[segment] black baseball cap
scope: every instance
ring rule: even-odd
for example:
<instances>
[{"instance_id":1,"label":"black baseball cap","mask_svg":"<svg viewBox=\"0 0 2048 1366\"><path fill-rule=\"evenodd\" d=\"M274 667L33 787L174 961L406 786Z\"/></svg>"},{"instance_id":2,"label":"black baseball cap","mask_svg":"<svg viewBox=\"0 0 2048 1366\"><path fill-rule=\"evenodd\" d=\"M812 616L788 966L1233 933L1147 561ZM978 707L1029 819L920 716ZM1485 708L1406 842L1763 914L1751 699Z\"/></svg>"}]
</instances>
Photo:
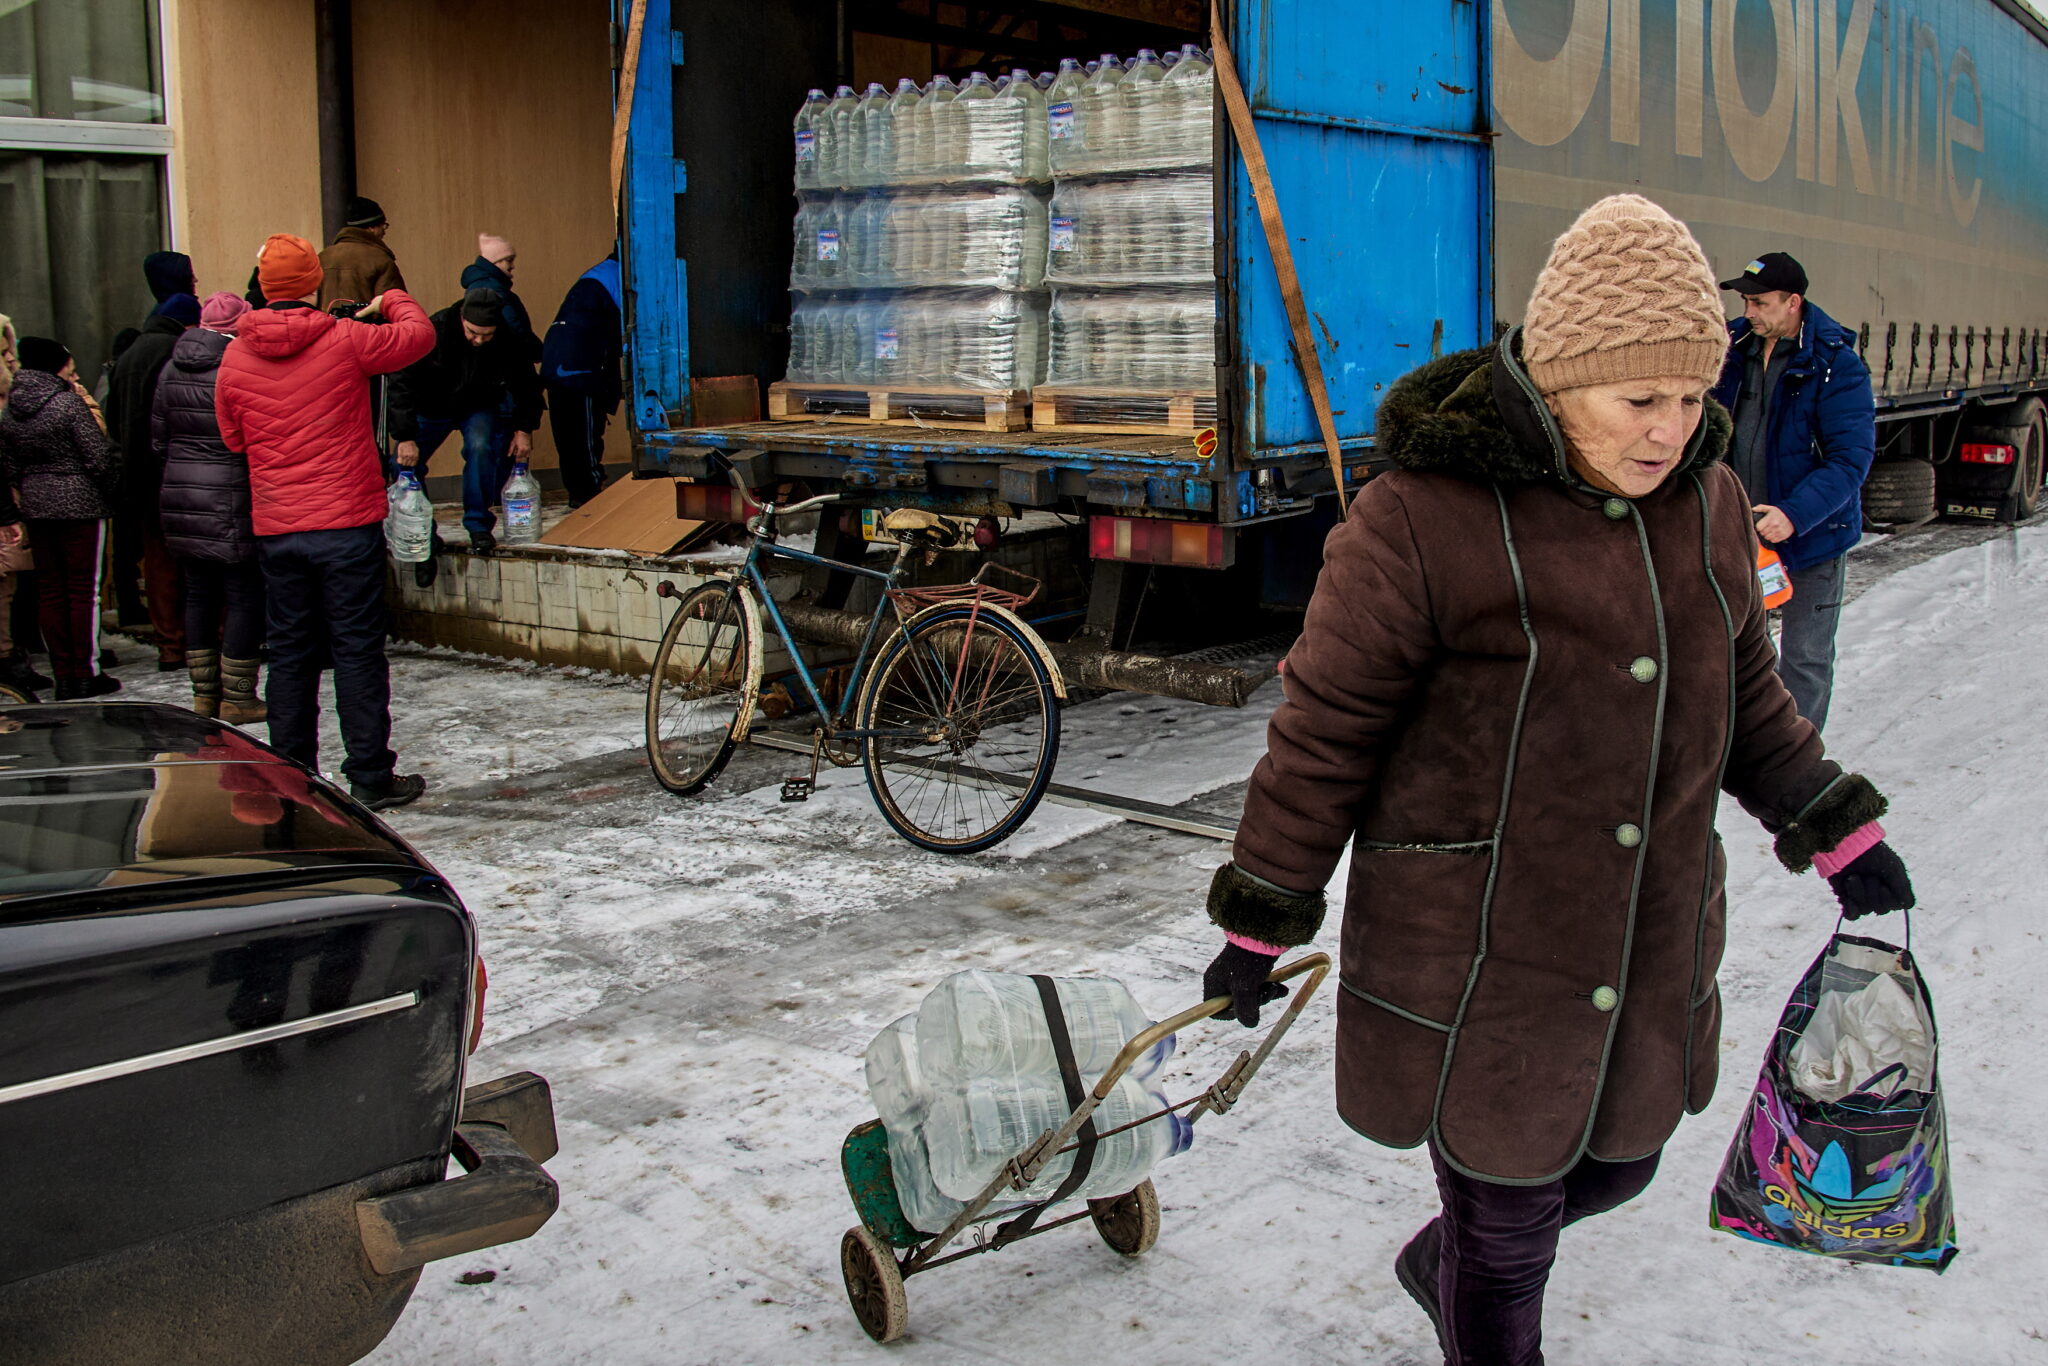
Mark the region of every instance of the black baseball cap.
<instances>
[{"instance_id":1,"label":"black baseball cap","mask_svg":"<svg viewBox=\"0 0 2048 1366\"><path fill-rule=\"evenodd\" d=\"M1769 252L1748 263L1742 274L1733 279L1720 282L1719 288L1749 295L1778 291L1805 295L1808 287L1808 278L1801 264L1791 255L1781 252Z\"/></svg>"}]
</instances>

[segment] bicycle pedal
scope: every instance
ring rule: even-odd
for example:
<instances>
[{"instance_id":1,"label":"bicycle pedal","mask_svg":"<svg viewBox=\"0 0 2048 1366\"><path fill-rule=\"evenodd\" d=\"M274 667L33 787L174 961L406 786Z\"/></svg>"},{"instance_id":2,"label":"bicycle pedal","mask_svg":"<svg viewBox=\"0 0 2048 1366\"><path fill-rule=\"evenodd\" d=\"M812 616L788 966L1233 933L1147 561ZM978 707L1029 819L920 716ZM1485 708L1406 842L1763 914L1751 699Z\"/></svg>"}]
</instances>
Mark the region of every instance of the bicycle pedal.
<instances>
[{"instance_id":1,"label":"bicycle pedal","mask_svg":"<svg viewBox=\"0 0 2048 1366\"><path fill-rule=\"evenodd\" d=\"M809 799L815 789L815 783L809 778L797 778L784 781L781 787L780 800L785 803L801 802Z\"/></svg>"}]
</instances>

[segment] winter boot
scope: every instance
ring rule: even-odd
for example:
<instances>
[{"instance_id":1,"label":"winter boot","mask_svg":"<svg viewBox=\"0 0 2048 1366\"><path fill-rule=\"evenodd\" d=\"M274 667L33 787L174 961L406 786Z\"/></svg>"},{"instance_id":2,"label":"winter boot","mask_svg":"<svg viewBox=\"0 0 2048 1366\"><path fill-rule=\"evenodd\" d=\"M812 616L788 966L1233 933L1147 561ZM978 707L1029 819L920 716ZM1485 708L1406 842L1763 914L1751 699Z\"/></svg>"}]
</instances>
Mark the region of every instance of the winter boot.
<instances>
[{"instance_id":1,"label":"winter boot","mask_svg":"<svg viewBox=\"0 0 2048 1366\"><path fill-rule=\"evenodd\" d=\"M395 774L380 783L368 784L351 783L351 796L374 812L409 804L425 791L426 783L422 775Z\"/></svg>"},{"instance_id":2,"label":"winter boot","mask_svg":"<svg viewBox=\"0 0 2048 1366\"><path fill-rule=\"evenodd\" d=\"M52 680L34 670L25 651L17 650L0 660L0 681L21 691L31 693L52 688Z\"/></svg>"},{"instance_id":3,"label":"winter boot","mask_svg":"<svg viewBox=\"0 0 2048 1366\"><path fill-rule=\"evenodd\" d=\"M213 718L219 716L223 689L220 652L213 649L194 649L187 652L186 663L193 691L192 710L201 717Z\"/></svg>"},{"instance_id":4,"label":"winter boot","mask_svg":"<svg viewBox=\"0 0 2048 1366\"><path fill-rule=\"evenodd\" d=\"M101 673L84 679L56 680L54 699L60 701L81 701L121 691L121 681L112 675Z\"/></svg>"},{"instance_id":5,"label":"winter boot","mask_svg":"<svg viewBox=\"0 0 2048 1366\"><path fill-rule=\"evenodd\" d=\"M1441 1219L1432 1219L1405 1245L1397 1256L1395 1268L1398 1282L1423 1310L1433 1325L1441 1350L1448 1354L1438 1290L1438 1273L1441 1257Z\"/></svg>"},{"instance_id":6,"label":"winter boot","mask_svg":"<svg viewBox=\"0 0 2048 1366\"><path fill-rule=\"evenodd\" d=\"M227 657L221 660L221 678L222 698L219 714L220 719L234 725L247 725L265 721L267 717L267 707L257 691L259 664L258 660Z\"/></svg>"}]
</instances>

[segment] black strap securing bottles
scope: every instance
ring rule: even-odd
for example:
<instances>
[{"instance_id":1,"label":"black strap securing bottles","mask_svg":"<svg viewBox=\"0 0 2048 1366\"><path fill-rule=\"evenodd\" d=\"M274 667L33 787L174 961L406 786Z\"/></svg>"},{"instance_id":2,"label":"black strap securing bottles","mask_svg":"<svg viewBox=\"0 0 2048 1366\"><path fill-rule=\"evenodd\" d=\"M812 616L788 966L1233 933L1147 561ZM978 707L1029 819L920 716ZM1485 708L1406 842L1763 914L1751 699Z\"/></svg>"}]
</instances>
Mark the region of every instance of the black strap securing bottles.
<instances>
[{"instance_id":1,"label":"black strap securing bottles","mask_svg":"<svg viewBox=\"0 0 2048 1366\"><path fill-rule=\"evenodd\" d=\"M1050 1197L1027 1208L1015 1218L999 1226L991 1244L998 1247L1027 1235L1045 1211L1070 1197L1090 1175L1098 1139L1095 1117L1092 1113L1075 1134L1078 1146L1068 1175ZM1038 991L1070 1113L1084 1103L1087 1093L1078 1069L1071 1038L1053 977L1033 974L1031 978Z\"/></svg>"}]
</instances>

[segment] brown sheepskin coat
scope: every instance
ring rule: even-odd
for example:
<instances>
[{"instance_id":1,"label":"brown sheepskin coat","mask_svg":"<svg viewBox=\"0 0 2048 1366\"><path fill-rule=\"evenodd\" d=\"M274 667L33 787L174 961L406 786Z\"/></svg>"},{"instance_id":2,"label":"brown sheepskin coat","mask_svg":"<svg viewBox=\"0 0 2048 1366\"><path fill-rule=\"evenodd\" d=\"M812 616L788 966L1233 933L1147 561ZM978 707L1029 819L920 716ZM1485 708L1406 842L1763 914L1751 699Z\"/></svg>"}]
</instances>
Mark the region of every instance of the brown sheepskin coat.
<instances>
[{"instance_id":1,"label":"brown sheepskin coat","mask_svg":"<svg viewBox=\"0 0 2048 1366\"><path fill-rule=\"evenodd\" d=\"M1561 437L1521 368L1515 331L1495 347L1440 358L1399 381L1380 408L1379 441L1397 468L1370 481L1328 541L1323 568L1249 792L1233 858L1212 887L1211 916L1224 928L1277 945L1308 943L1322 918L1320 893L1348 843L1353 851L1342 933L1337 1085L1340 1114L1368 1137L1398 1147L1433 1140L1458 1169L1493 1180L1528 1184L1557 1177L1584 1155L1623 1161L1658 1150L1683 1114L1704 1108L1716 1083L1725 860L1713 821L1724 789L1778 834L1778 855L1796 872L1884 808L1868 781L1840 773L1778 679L1755 569L1755 538L1743 490L1723 463L1729 419L1712 403L1680 467L1653 493L1631 501L1597 492L1568 471Z\"/></svg>"}]
</instances>

